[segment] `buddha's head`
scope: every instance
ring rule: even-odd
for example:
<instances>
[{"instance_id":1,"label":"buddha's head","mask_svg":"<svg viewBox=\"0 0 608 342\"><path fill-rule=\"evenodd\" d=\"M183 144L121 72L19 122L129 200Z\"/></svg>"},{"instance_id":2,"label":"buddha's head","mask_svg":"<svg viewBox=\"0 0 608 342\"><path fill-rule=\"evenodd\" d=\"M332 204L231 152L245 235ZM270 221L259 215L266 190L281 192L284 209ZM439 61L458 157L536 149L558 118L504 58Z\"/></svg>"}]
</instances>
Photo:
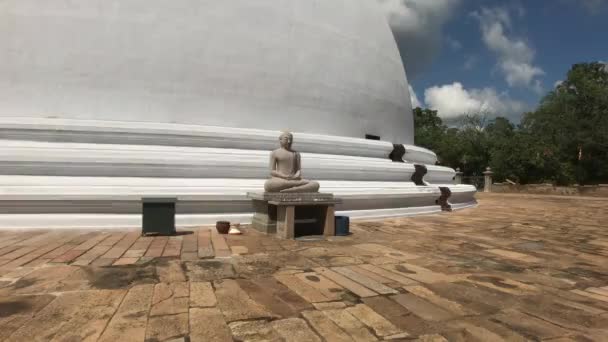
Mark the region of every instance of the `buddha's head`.
<instances>
[{"instance_id":1,"label":"buddha's head","mask_svg":"<svg viewBox=\"0 0 608 342\"><path fill-rule=\"evenodd\" d=\"M293 142L293 135L289 132L284 132L280 135L279 140L281 147L285 148L286 149L290 149Z\"/></svg>"}]
</instances>

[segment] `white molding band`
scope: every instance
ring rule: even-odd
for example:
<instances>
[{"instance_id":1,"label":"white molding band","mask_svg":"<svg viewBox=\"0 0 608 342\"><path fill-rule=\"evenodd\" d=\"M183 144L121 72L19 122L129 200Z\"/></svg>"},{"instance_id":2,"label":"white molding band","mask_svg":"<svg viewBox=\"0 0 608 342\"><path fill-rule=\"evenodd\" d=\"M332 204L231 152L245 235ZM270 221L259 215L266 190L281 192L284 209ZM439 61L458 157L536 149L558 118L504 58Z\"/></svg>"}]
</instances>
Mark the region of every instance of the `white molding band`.
<instances>
[{"instance_id":1,"label":"white molding band","mask_svg":"<svg viewBox=\"0 0 608 342\"><path fill-rule=\"evenodd\" d=\"M238 149L271 150L277 147L279 131L228 127L206 126L165 123L85 120L17 117L0 117L0 139L43 141L44 142L71 142L101 144L126 144L201 147ZM393 148L392 142L337 136L294 132L294 148L301 152L387 159ZM418 146L404 145L406 149L405 160L411 162L435 165L436 155L432 151Z\"/></svg>"},{"instance_id":2,"label":"white molding band","mask_svg":"<svg viewBox=\"0 0 608 342\"><path fill-rule=\"evenodd\" d=\"M129 228L141 228L141 215L132 214L16 214L4 215L0 214L0 229L102 229L123 230ZM432 214L441 212L441 208L437 206L426 206L422 207L415 207L369 210L345 211L336 211L337 216L349 216L352 220L369 221L425 214ZM211 226L220 220L226 220L232 223L250 224L254 213L225 213L223 214L176 214L176 226L184 228L202 226ZM476 206L476 202L471 202L453 206L454 210L458 210Z\"/></svg>"},{"instance_id":3,"label":"white molding band","mask_svg":"<svg viewBox=\"0 0 608 342\"><path fill-rule=\"evenodd\" d=\"M177 197L177 225L194 226L212 224L218 220L249 223L252 215L251 201L245 196L247 192L261 191L268 174L268 157L270 149L276 148L278 132L248 129L170 124L50 119L0 118L0 193L0 228L119 228L140 226L141 197ZM394 162L387 158L394 145L388 142L324 135L300 134L295 132L296 149L302 151L303 177L320 181L322 192L331 192L344 201L337 207L337 213L357 219L376 219L439 212L440 208L436 202L441 194L438 186L448 186L452 192L450 202L456 210L476 204L474 186L450 184L455 173L452 169L431 164L436 160L435 154L425 149L406 145L405 163ZM425 177L426 186L416 186L410 179L415 170L413 162L425 164L428 171Z\"/></svg>"}]
</instances>

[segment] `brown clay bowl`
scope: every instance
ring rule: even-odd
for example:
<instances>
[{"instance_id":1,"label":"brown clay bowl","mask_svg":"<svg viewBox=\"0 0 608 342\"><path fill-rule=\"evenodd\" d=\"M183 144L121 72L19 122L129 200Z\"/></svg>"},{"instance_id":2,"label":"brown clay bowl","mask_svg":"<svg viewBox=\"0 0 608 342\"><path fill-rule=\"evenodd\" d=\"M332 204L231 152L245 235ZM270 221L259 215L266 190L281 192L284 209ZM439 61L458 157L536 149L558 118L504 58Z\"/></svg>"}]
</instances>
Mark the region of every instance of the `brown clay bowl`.
<instances>
[{"instance_id":1,"label":"brown clay bowl","mask_svg":"<svg viewBox=\"0 0 608 342\"><path fill-rule=\"evenodd\" d=\"M219 234L226 234L229 232L230 226L230 222L226 221L217 221L216 224L216 228Z\"/></svg>"}]
</instances>

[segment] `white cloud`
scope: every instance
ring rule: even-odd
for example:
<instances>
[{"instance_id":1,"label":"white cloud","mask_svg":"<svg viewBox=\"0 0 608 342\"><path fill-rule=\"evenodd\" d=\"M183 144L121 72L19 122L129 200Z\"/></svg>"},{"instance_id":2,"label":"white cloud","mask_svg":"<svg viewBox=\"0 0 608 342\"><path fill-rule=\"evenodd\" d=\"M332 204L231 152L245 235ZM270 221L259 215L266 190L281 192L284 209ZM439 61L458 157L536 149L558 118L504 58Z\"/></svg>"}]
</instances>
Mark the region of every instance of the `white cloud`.
<instances>
[{"instance_id":1,"label":"white cloud","mask_svg":"<svg viewBox=\"0 0 608 342\"><path fill-rule=\"evenodd\" d=\"M422 105L417 96L412 86L410 85L408 85L409 89L409 92L412 105L412 108L421 107L422 107Z\"/></svg>"},{"instance_id":2,"label":"white cloud","mask_svg":"<svg viewBox=\"0 0 608 342\"><path fill-rule=\"evenodd\" d=\"M543 91L541 83L538 77L545 74L541 68L533 64L534 55L534 51L524 40L508 36L506 32L512 27L512 23L510 14L506 9L498 8L490 9L484 8L479 12L473 12L472 15L479 20L482 33L482 37L483 41L488 48L497 55L499 67L503 73L506 81L511 87L520 86L528 87L539 93Z\"/></svg>"},{"instance_id":3,"label":"white cloud","mask_svg":"<svg viewBox=\"0 0 608 342\"><path fill-rule=\"evenodd\" d=\"M559 80L554 83L554 88L556 88L563 83L563 80Z\"/></svg>"},{"instance_id":4,"label":"white cloud","mask_svg":"<svg viewBox=\"0 0 608 342\"><path fill-rule=\"evenodd\" d=\"M491 88L475 89L466 90L460 82L453 82L455 83L431 87L425 90L425 102L429 108L438 111L438 115L444 118L453 118L466 114L484 112L495 115L514 118L518 118L527 107L524 103L512 99L505 93L501 94L497 93L495 89Z\"/></svg>"},{"instance_id":5,"label":"white cloud","mask_svg":"<svg viewBox=\"0 0 608 342\"><path fill-rule=\"evenodd\" d=\"M394 34L409 77L414 78L427 68L439 51L443 41L442 32L443 25L449 20L460 0L376 0L387 15L389 23Z\"/></svg>"}]
</instances>

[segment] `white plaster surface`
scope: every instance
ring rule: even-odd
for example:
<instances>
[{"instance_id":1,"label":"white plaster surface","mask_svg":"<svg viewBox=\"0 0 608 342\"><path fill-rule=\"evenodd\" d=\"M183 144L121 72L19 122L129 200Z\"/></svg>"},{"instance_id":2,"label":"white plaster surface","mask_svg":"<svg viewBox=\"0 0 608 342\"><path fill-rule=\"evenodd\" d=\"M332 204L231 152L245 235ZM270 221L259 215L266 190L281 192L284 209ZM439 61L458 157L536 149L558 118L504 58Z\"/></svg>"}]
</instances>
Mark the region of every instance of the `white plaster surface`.
<instances>
[{"instance_id":1,"label":"white plaster surface","mask_svg":"<svg viewBox=\"0 0 608 342\"><path fill-rule=\"evenodd\" d=\"M364 0L96 0L77 1L57 0L5 0L0 2L0 117L61 118L192 124L276 130L288 129L299 132L363 138L367 134L379 135L386 142L413 144L413 121L405 72L392 32L376 1Z\"/></svg>"},{"instance_id":2,"label":"white plaster surface","mask_svg":"<svg viewBox=\"0 0 608 342\"><path fill-rule=\"evenodd\" d=\"M20 214L6 215L0 214L0 226L4 229L102 229L113 229L122 230L126 228L132 228L141 227L141 215L131 214L116 215L106 214ZM441 212L440 206L411 207L391 209L344 211L337 211L336 216L349 216L354 220L360 220L365 221L407 216L436 213ZM176 214L176 226L181 227L210 226L221 220L226 220L232 223L250 224L254 213L226 213L220 214ZM453 205L453 210L459 210L477 206L476 202L472 202Z\"/></svg>"},{"instance_id":3,"label":"white plaster surface","mask_svg":"<svg viewBox=\"0 0 608 342\"><path fill-rule=\"evenodd\" d=\"M91 144L77 143L24 141L16 140L0 140L0 168L4 174L48 175L57 176L120 176L153 177L210 178L251 178L266 179L269 173L268 151L195 147L186 147L143 145ZM309 153L302 153L303 176L313 179L322 180L398 181L408 181L414 171L414 164L393 162L387 158L375 158ZM433 182L450 182L454 176L454 171L449 168L428 164L427 180Z\"/></svg>"},{"instance_id":4,"label":"white plaster surface","mask_svg":"<svg viewBox=\"0 0 608 342\"><path fill-rule=\"evenodd\" d=\"M278 145L279 130L294 131L294 148L302 153L303 177L321 182L321 191L331 192L343 200L336 213L363 220L438 212L439 184L452 190L450 201L457 210L475 205L475 187L451 184L455 170L437 165L434 152L413 145L413 119L405 72L390 28L376 1L364 0L101 0L0 0L0 228L120 228L141 226L141 197L177 196L177 225L186 226L212 224L218 220L249 223L252 216L251 201L246 198L246 192L261 191L269 172L268 153ZM410 180L415 164L427 165L426 186L415 186ZM394 143L405 145L404 163L391 162L388 158ZM366 134L381 136L381 141L363 139Z\"/></svg>"},{"instance_id":5,"label":"white plaster surface","mask_svg":"<svg viewBox=\"0 0 608 342\"><path fill-rule=\"evenodd\" d=\"M280 131L260 129L143 122L87 120L37 118L27 117L0 117L0 138L4 139L49 142L69 142L111 144L124 144L205 147L237 149L272 150L276 148ZM393 149L393 143L368 139L294 132L294 148L301 152L368 157L386 159ZM406 152L404 159L410 162L434 165L437 159L435 153L427 149L411 145L404 145Z\"/></svg>"}]
</instances>

